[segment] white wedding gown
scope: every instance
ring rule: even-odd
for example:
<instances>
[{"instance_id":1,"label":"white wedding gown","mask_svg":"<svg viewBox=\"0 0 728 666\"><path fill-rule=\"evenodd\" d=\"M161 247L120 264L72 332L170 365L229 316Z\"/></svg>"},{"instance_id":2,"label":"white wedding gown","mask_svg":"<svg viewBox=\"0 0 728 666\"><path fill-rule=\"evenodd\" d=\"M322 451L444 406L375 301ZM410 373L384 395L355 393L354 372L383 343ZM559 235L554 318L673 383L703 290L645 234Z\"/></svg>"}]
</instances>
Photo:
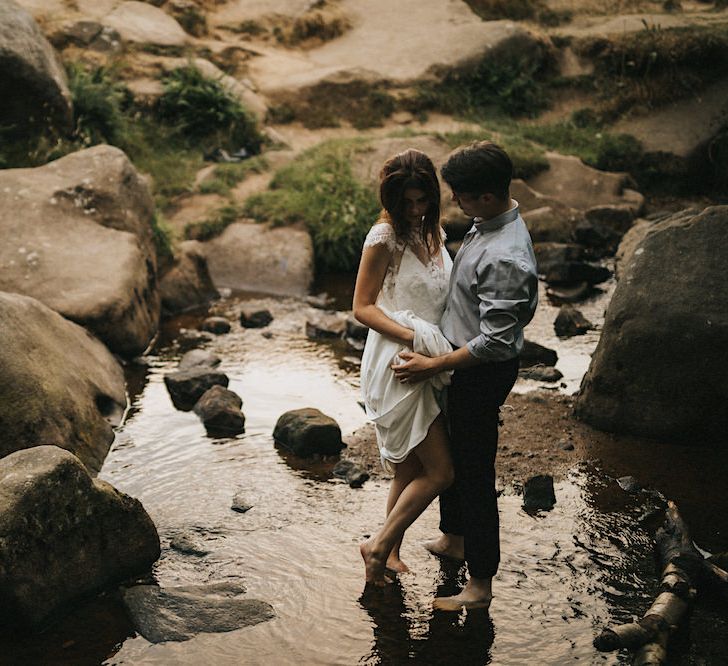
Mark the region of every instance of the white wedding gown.
<instances>
[{"instance_id":1,"label":"white wedding gown","mask_svg":"<svg viewBox=\"0 0 728 666\"><path fill-rule=\"evenodd\" d=\"M398 354L408 349L370 329L362 358L361 375L361 389L367 415L374 423L383 467L393 473L392 463L402 462L425 437L431 424L441 411L443 389L450 381L451 372L444 372L426 381L413 384L403 384L396 379L390 365L399 361ZM373 226L366 238L364 247L382 244L388 248L392 256L377 303L378 307L393 320L415 331L414 351L431 356L447 353L453 349L438 327L444 309L452 263L443 243L439 255L430 258L421 243L413 244L398 241L391 225L383 221Z\"/></svg>"}]
</instances>

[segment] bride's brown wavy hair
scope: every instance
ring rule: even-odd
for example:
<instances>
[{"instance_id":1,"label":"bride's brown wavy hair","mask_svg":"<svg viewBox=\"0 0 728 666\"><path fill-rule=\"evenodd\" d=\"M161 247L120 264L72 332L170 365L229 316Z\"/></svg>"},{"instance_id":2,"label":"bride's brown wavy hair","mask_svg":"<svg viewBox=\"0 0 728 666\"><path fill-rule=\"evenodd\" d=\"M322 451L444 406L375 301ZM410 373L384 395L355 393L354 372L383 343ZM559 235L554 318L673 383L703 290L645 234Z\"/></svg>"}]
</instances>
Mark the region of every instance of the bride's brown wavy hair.
<instances>
[{"instance_id":1,"label":"bride's brown wavy hair","mask_svg":"<svg viewBox=\"0 0 728 666\"><path fill-rule=\"evenodd\" d=\"M380 173L380 200L384 209L383 216L393 227L398 238L404 240L411 238L411 229L405 217L406 209L404 194L406 189L413 188L423 191L428 198L428 205L420 231L421 238L432 256L440 249L442 241L440 227L440 187L435 168L429 157L424 153L415 149L409 149L392 157L386 161Z\"/></svg>"}]
</instances>

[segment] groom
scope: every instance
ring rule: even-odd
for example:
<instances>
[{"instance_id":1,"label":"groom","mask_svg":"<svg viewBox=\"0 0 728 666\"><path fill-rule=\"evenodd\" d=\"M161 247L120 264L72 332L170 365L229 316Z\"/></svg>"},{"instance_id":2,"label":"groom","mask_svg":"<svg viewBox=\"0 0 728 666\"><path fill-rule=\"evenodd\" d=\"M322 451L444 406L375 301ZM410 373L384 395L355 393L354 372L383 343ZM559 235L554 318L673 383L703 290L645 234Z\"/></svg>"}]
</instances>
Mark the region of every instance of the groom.
<instances>
[{"instance_id":1,"label":"groom","mask_svg":"<svg viewBox=\"0 0 728 666\"><path fill-rule=\"evenodd\" d=\"M444 370L454 370L448 394L448 419L455 483L440 496L440 537L426 545L433 553L466 560L471 577L459 595L435 598L434 606L445 611L488 606L492 597L491 582L500 561L499 524L495 485L495 461L498 437L499 410L516 380L519 363L518 358L524 343L523 329L533 317L537 303L538 287L536 263L529 233L509 190L513 166L506 152L491 142L479 142L456 151L441 169L442 176L452 190L454 200L473 221L454 260L446 308L441 321L442 331L455 348L452 353L432 358L414 353L401 353L407 363L392 366L397 377L404 382L420 382Z\"/></svg>"}]
</instances>

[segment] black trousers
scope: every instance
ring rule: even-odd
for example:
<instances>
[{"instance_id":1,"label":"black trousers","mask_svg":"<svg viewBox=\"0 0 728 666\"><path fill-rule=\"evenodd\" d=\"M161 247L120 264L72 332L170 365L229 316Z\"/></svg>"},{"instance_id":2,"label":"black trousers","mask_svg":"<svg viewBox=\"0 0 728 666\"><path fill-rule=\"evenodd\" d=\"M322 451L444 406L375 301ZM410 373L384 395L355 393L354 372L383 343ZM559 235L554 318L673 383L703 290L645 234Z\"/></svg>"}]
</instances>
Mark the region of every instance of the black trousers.
<instances>
[{"instance_id":1,"label":"black trousers","mask_svg":"<svg viewBox=\"0 0 728 666\"><path fill-rule=\"evenodd\" d=\"M448 420L451 452L455 474L455 483L440 495L440 530L445 533L464 536L465 559L471 576L478 578L489 578L495 575L500 561L499 522L495 484L495 460L497 451L499 410L517 379L519 363L517 358L501 362L484 364L454 372L448 392Z\"/></svg>"}]
</instances>

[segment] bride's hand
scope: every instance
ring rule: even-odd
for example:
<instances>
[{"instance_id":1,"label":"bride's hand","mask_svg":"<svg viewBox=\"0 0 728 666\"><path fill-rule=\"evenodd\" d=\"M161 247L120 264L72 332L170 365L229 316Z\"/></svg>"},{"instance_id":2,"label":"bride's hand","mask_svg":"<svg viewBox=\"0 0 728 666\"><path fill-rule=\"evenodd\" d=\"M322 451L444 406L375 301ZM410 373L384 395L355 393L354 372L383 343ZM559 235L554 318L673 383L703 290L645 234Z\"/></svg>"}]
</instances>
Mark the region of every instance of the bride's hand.
<instances>
[{"instance_id":1,"label":"bride's hand","mask_svg":"<svg viewBox=\"0 0 728 666\"><path fill-rule=\"evenodd\" d=\"M391 366L397 379L402 383L417 383L425 380L437 374L438 370L435 365L435 359L415 352L404 351L399 354L399 358L403 360L403 363L393 364Z\"/></svg>"}]
</instances>

